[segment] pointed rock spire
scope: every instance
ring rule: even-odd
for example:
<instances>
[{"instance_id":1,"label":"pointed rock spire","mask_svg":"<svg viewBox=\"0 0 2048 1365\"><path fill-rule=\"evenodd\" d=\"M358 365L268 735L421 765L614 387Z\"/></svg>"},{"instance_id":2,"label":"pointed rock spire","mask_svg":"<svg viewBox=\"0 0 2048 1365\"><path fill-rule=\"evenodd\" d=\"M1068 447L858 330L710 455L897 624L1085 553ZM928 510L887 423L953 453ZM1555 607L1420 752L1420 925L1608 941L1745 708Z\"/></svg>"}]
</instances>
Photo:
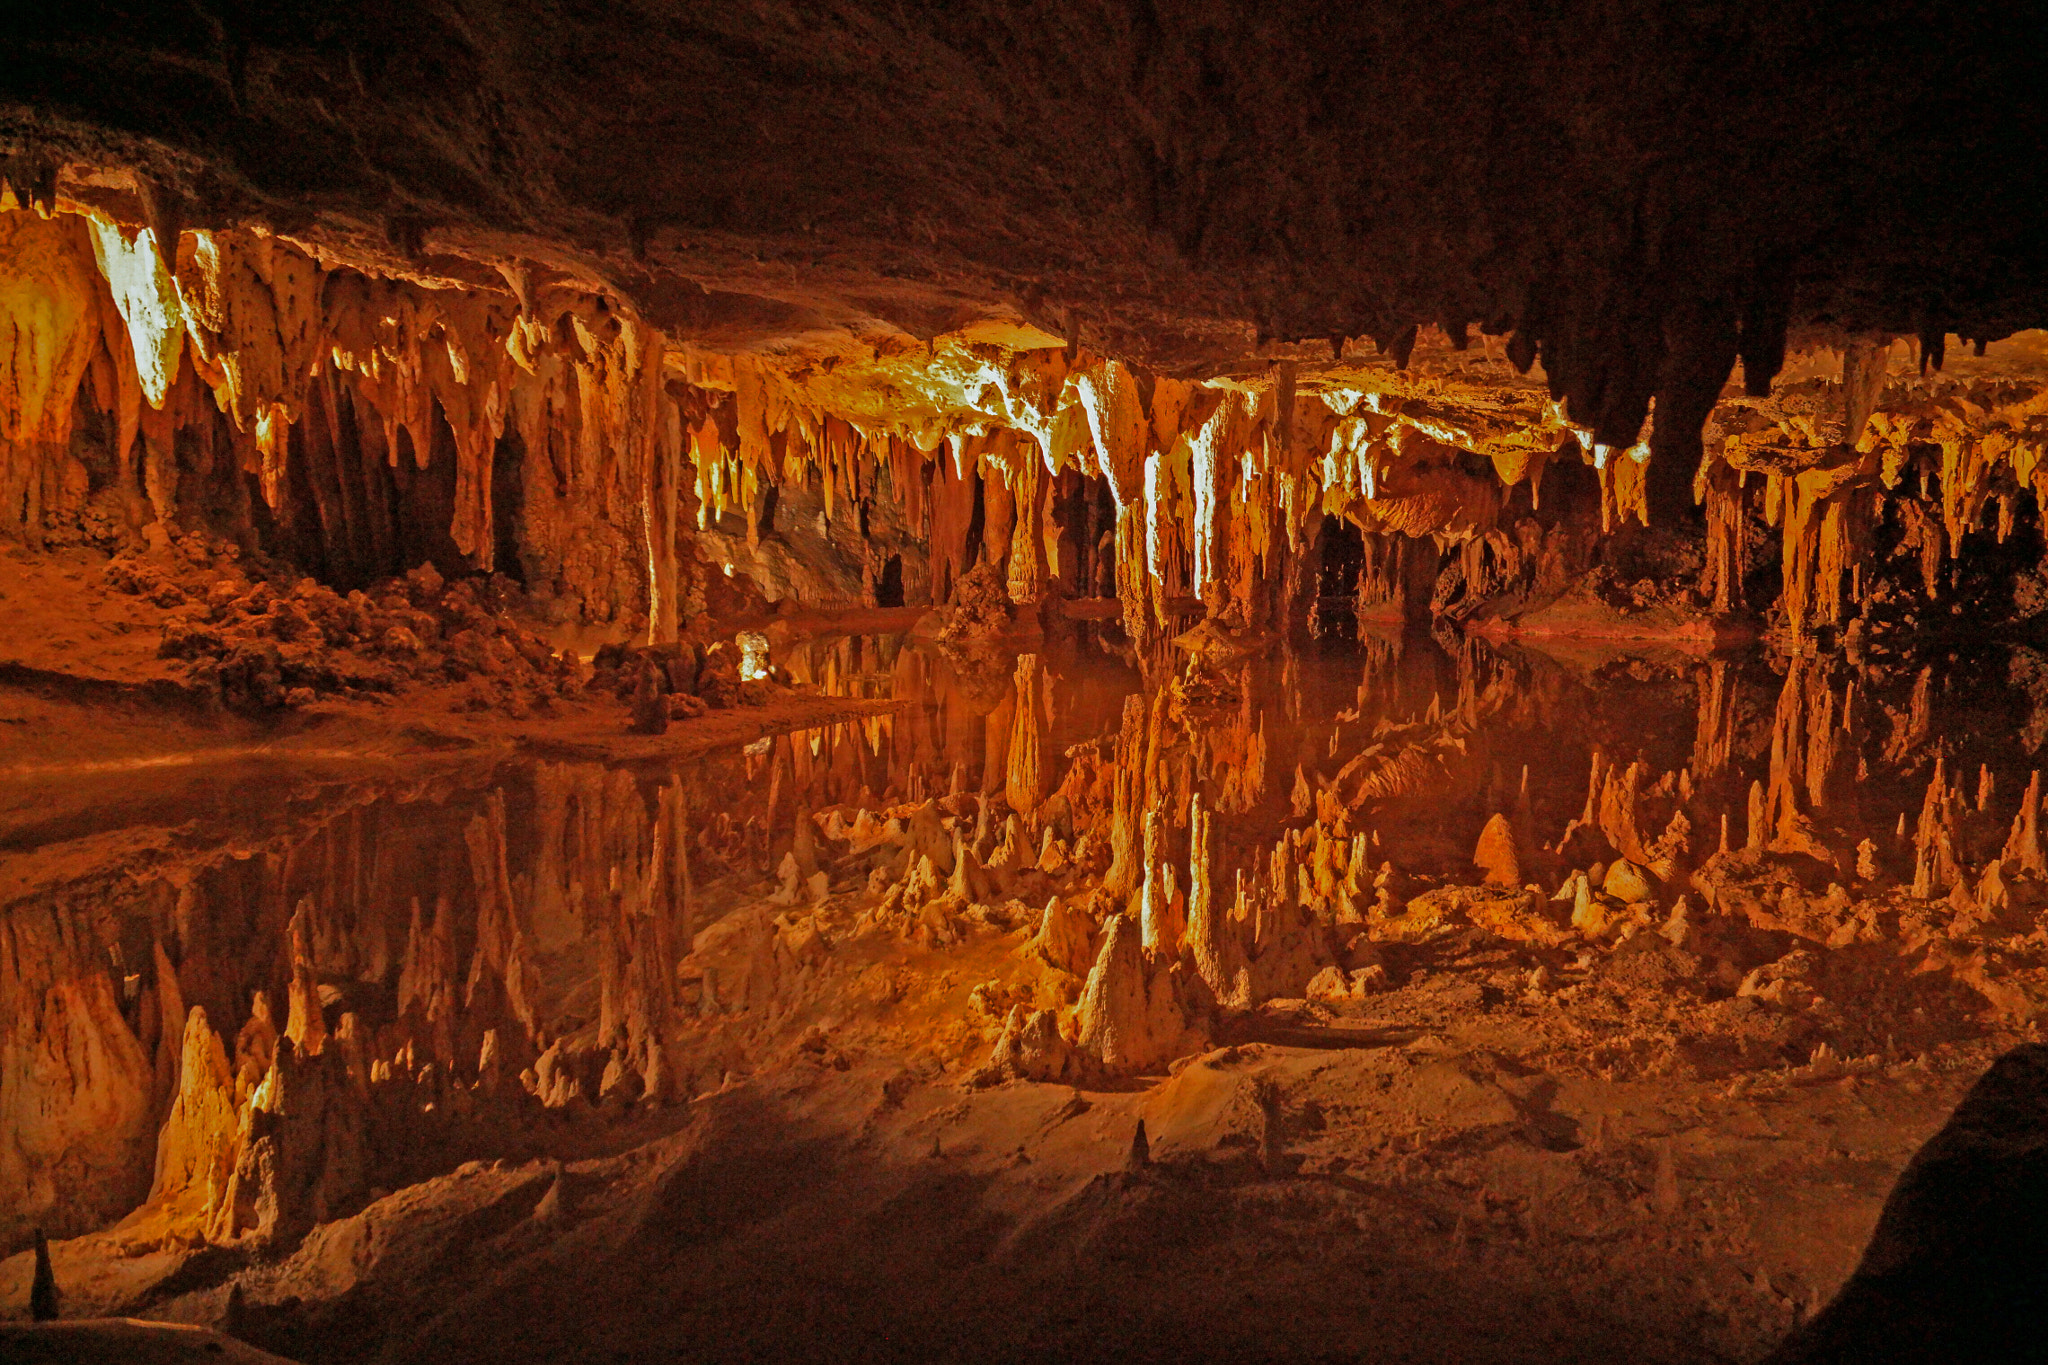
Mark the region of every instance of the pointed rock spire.
<instances>
[{"instance_id":1,"label":"pointed rock spire","mask_svg":"<svg viewBox=\"0 0 2048 1365\"><path fill-rule=\"evenodd\" d=\"M30 1316L33 1321L43 1322L56 1320L60 1312L60 1297L54 1275L48 1243L42 1227L34 1228L34 1268L30 1296Z\"/></svg>"},{"instance_id":2,"label":"pointed rock spire","mask_svg":"<svg viewBox=\"0 0 2048 1365\"><path fill-rule=\"evenodd\" d=\"M1133 1172L1144 1170L1151 1164L1150 1145L1144 1120L1140 1118L1137 1122L1126 1160L1126 1169Z\"/></svg>"},{"instance_id":3,"label":"pointed rock spire","mask_svg":"<svg viewBox=\"0 0 2048 1365\"><path fill-rule=\"evenodd\" d=\"M1481 831L1473 857L1474 864L1482 873L1485 884L1493 886L1518 887L1522 884L1522 873L1513 828L1505 815L1496 812L1488 821Z\"/></svg>"}]
</instances>

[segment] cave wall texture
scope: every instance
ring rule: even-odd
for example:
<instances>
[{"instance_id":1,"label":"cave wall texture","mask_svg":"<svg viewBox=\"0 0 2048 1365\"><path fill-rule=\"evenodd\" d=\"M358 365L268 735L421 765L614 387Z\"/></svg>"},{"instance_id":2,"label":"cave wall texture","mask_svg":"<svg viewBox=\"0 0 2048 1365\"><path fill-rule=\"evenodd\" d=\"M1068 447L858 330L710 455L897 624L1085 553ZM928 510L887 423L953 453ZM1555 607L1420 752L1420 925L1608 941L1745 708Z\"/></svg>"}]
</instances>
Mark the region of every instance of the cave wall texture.
<instances>
[{"instance_id":1,"label":"cave wall texture","mask_svg":"<svg viewBox=\"0 0 2048 1365\"><path fill-rule=\"evenodd\" d=\"M1004 320L1161 374L1203 378L1272 361L1291 342L1368 337L1405 362L1416 323L1501 334L1519 368L1536 360L1575 424L1604 446L1634 445L1653 394L1664 412L1652 445L1696 460L1695 431L1737 358L1752 394L1780 367L1788 333L1906 335L1935 353L1946 335L1999 336L2038 319L2045 251L2037 221L2042 110L2027 74L2026 7L1707 5L976 5L578 6L538 4L81 6L16 15L0 67L0 129L17 198L45 206L62 196L166 241L188 229L288 237L318 256L431 287L462 328L499 341L516 309L527 350L572 327L538 297L567 288L599 311L609 396L612 447L630 447L626 394L652 347L835 356ZM461 453L515 424L505 382L456 374L468 404L429 374ZM285 371L232 400L236 428L301 407L307 367L284 338ZM452 539L481 568L490 471L459 460ZM613 497L646 497L678 417L650 409ZM332 328L353 300L303 295L294 303Z\"/></svg>"},{"instance_id":2,"label":"cave wall texture","mask_svg":"<svg viewBox=\"0 0 2048 1365\"><path fill-rule=\"evenodd\" d=\"M154 547L199 528L350 589L417 566L514 578L556 619L665 642L736 592L815 606L1114 596L1133 642L1155 641L1197 607L1230 629L1297 623L1339 532L1354 538L1359 609L1480 622L1566 595L1597 566L1626 585L1681 581L1707 619L1756 612L1788 632L1868 621L1894 587L2010 618L2048 611L2048 581L1960 599L1965 542L2034 553L2048 473L2048 353L2010 334L2048 323L2047 130L2035 7L1499 0L1329 5L1270 0L733 4L517 0L14 5L0 30L0 537L28 546ZM182 1009L165 1002L146 1050L120 1019L94 955L54 916L0 919L0 978L34 1001L0 1046L0 1112L40 1106L34 1131L0 1144L0 1195L86 1226L138 1194L85 1195L144 1146L184 1039ZM236 1080L200 1048L178 1102L218 1117ZM1651 523L1682 527L1684 547L1648 543ZM280 999L296 963L266 963ZM435 951L415 918L409 958ZM190 1183L208 1159L195 1121Z\"/></svg>"}]
</instances>

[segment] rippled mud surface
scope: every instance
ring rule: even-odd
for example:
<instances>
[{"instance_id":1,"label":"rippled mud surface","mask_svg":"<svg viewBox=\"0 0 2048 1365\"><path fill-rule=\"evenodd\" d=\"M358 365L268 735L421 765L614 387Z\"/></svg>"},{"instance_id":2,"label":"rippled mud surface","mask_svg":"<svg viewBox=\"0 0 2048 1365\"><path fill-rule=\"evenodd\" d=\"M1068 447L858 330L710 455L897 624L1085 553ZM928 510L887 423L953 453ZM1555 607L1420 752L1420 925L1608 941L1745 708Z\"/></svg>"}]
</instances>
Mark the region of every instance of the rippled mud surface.
<instances>
[{"instance_id":1,"label":"rippled mud surface","mask_svg":"<svg viewBox=\"0 0 2048 1365\"><path fill-rule=\"evenodd\" d=\"M1366 634L1243 658L1201 642L1142 662L1081 636L1023 655L875 636L810 641L775 663L824 696L896 700L894 713L771 736L724 753L623 763L444 756L154 766L13 789L0 804L0 1082L12 1128L0 1141L0 1237L11 1252L47 1228L68 1310L201 1322L301 1361L1020 1357L1724 1360L1758 1358L1848 1276L1898 1171L1995 1053L2030 1035L2048 984L2037 752L2048 737L2048 657L2021 645L1919 656L1553 652ZM0 1265L0 1314L25 1314L30 1258Z\"/></svg>"}]
</instances>

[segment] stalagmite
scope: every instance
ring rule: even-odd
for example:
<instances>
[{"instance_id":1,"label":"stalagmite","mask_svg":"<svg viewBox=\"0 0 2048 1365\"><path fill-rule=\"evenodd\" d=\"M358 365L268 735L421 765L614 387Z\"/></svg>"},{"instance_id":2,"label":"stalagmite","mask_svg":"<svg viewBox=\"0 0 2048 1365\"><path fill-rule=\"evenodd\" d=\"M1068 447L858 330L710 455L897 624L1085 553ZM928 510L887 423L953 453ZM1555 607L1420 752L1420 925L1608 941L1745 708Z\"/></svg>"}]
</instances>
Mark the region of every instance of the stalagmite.
<instances>
[{"instance_id":1,"label":"stalagmite","mask_svg":"<svg viewBox=\"0 0 2048 1365\"><path fill-rule=\"evenodd\" d=\"M1573 907L1570 918L1571 926L1592 938L1605 932L1606 918L1604 910L1592 895L1589 878L1581 873L1576 878L1573 896Z\"/></svg>"},{"instance_id":2,"label":"stalagmite","mask_svg":"<svg viewBox=\"0 0 2048 1365\"><path fill-rule=\"evenodd\" d=\"M1007 756L1006 798L1013 809L1029 819L1043 800L1047 787L1042 755L1050 703L1050 688L1038 654L1020 655L1015 672L1015 710Z\"/></svg>"},{"instance_id":3,"label":"stalagmite","mask_svg":"<svg viewBox=\"0 0 2048 1365\"><path fill-rule=\"evenodd\" d=\"M1632 860L1640 862L1651 861L1637 828L1638 792L1641 780L1641 764L1633 763L1619 773L1612 765L1606 768L1600 792L1596 817L1598 826L1616 850Z\"/></svg>"},{"instance_id":4,"label":"stalagmite","mask_svg":"<svg viewBox=\"0 0 2048 1365\"><path fill-rule=\"evenodd\" d=\"M1139 926L1127 915L1112 915L1104 926L1101 946L1077 1009L1077 1046L1112 1072L1128 1073L1160 1064L1175 1054L1187 1028L1174 977L1164 964L1152 965L1141 942Z\"/></svg>"},{"instance_id":5,"label":"stalagmite","mask_svg":"<svg viewBox=\"0 0 2048 1365\"><path fill-rule=\"evenodd\" d=\"M1963 876L1955 855L1956 813L1953 807L1960 802L1960 794L1951 792L1945 779L1945 760L1938 755L1915 832L1915 852L1916 866L1913 893L1916 897L1927 898L1958 885Z\"/></svg>"},{"instance_id":6,"label":"stalagmite","mask_svg":"<svg viewBox=\"0 0 2048 1365\"><path fill-rule=\"evenodd\" d=\"M210 1024L203 1008L195 1006L189 1011L183 1038L179 1088L157 1141L151 1200L206 1221L217 1211L234 1168L238 1145L234 1079L222 1041Z\"/></svg>"},{"instance_id":7,"label":"stalagmite","mask_svg":"<svg viewBox=\"0 0 2048 1365\"><path fill-rule=\"evenodd\" d=\"M285 1034L301 1054L316 1055L325 1047L326 1031L317 985L314 979L307 923L312 904L309 899L301 899L288 928L291 969Z\"/></svg>"},{"instance_id":8,"label":"stalagmite","mask_svg":"<svg viewBox=\"0 0 2048 1365\"><path fill-rule=\"evenodd\" d=\"M1057 1015L1051 1010L1027 1012L1023 1005L1012 1006L986 1064L969 1077L969 1085L987 1084L1003 1080L1025 1080L1073 1083L1082 1079L1087 1069L1081 1053L1060 1032Z\"/></svg>"},{"instance_id":9,"label":"stalagmite","mask_svg":"<svg viewBox=\"0 0 2048 1365\"><path fill-rule=\"evenodd\" d=\"M1140 915L1143 943L1148 952L1175 955L1186 936L1185 908L1175 887L1172 872L1166 861L1166 827L1164 815L1159 810L1148 810L1144 818L1143 861L1144 871Z\"/></svg>"},{"instance_id":10,"label":"stalagmite","mask_svg":"<svg viewBox=\"0 0 2048 1365\"><path fill-rule=\"evenodd\" d=\"M2007 909L2010 902L2009 891L2004 876L2002 860L1994 858L1987 864L1973 893L1976 907L1989 915L1995 916Z\"/></svg>"},{"instance_id":11,"label":"stalagmite","mask_svg":"<svg viewBox=\"0 0 2048 1365\"><path fill-rule=\"evenodd\" d=\"M237 1034L234 1060L237 1107L243 1105L271 1070L279 1039L266 992L252 992L250 1017Z\"/></svg>"},{"instance_id":12,"label":"stalagmite","mask_svg":"<svg viewBox=\"0 0 2048 1365\"><path fill-rule=\"evenodd\" d=\"M1129 696L1125 701L1120 734L1116 742L1114 769L1114 792L1110 832L1112 861L1103 878L1103 890L1113 897L1127 898L1142 884L1144 874L1140 808L1145 784L1140 770L1147 713L1143 697Z\"/></svg>"},{"instance_id":13,"label":"stalagmite","mask_svg":"<svg viewBox=\"0 0 2048 1365\"><path fill-rule=\"evenodd\" d=\"M2048 878L2048 858L2044 858L2039 829L2039 817L2041 809L2041 783L2039 770L2030 773L2028 785L2002 854L2003 860L2017 872Z\"/></svg>"},{"instance_id":14,"label":"stalagmite","mask_svg":"<svg viewBox=\"0 0 2048 1365\"><path fill-rule=\"evenodd\" d=\"M1487 885L1518 888L1522 881L1522 874L1513 830L1505 816L1496 812L1482 829L1473 857L1474 866L1480 870Z\"/></svg>"},{"instance_id":15,"label":"stalagmite","mask_svg":"<svg viewBox=\"0 0 2048 1365\"><path fill-rule=\"evenodd\" d=\"M180 1083L180 1066L188 1015L177 973L159 936L152 944L154 975L158 1007L156 1057L156 1091L160 1103L168 1104Z\"/></svg>"},{"instance_id":16,"label":"stalagmite","mask_svg":"<svg viewBox=\"0 0 2048 1365\"><path fill-rule=\"evenodd\" d=\"M1205 807L1198 792L1191 800L1189 823L1190 867L1186 941L1196 972L1214 1000L1230 1007L1244 1007L1250 990L1239 923L1216 890L1217 860L1213 815Z\"/></svg>"},{"instance_id":17,"label":"stalagmite","mask_svg":"<svg viewBox=\"0 0 2048 1365\"><path fill-rule=\"evenodd\" d=\"M1025 950L1053 967L1079 977L1087 976L1095 957L1093 920L1084 912L1057 895L1049 901L1042 914L1038 931Z\"/></svg>"}]
</instances>

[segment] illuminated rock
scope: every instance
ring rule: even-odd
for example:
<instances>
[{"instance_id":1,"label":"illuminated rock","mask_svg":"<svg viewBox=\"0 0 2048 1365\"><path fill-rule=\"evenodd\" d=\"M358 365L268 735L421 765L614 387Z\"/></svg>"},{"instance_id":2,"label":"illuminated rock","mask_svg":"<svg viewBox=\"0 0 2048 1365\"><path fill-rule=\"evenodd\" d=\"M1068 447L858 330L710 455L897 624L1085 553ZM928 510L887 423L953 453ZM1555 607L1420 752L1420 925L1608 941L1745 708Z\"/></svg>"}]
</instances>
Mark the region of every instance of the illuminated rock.
<instances>
[{"instance_id":1,"label":"illuminated rock","mask_svg":"<svg viewBox=\"0 0 2048 1365\"><path fill-rule=\"evenodd\" d=\"M157 1142L154 1178L149 1198L205 1225L221 1204L236 1164L239 1140L233 1077L221 1039L209 1023L202 1007L190 1009L183 1037L179 1087Z\"/></svg>"},{"instance_id":2,"label":"illuminated rock","mask_svg":"<svg viewBox=\"0 0 2048 1365\"><path fill-rule=\"evenodd\" d=\"M1166 962L1148 961L1138 926L1128 915L1112 915L1104 925L1101 946L1076 1012L1076 1047L1111 1072L1126 1073L1156 1066L1179 1054L1187 1032L1187 1021L1173 969Z\"/></svg>"},{"instance_id":3,"label":"illuminated rock","mask_svg":"<svg viewBox=\"0 0 2048 1365\"><path fill-rule=\"evenodd\" d=\"M1502 814L1494 814L1482 830L1473 857L1473 863L1481 872L1486 883L1490 885L1513 887L1521 885L1522 873L1513 829Z\"/></svg>"}]
</instances>

